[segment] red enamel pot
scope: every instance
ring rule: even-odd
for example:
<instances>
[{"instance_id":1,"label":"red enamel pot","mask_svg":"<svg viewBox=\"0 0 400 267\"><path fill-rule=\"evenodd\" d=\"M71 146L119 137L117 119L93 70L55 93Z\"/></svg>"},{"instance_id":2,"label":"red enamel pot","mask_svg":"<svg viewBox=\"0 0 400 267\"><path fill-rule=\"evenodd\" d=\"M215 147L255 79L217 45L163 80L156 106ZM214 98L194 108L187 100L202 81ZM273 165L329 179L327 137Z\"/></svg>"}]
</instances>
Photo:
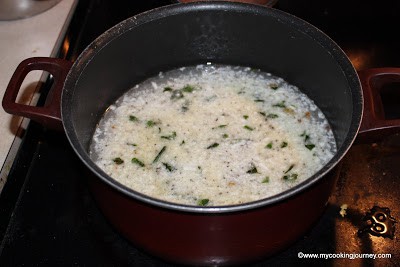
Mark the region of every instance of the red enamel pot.
<instances>
[{"instance_id":1,"label":"red enamel pot","mask_svg":"<svg viewBox=\"0 0 400 267\"><path fill-rule=\"evenodd\" d=\"M388 134L399 130L400 120L385 120L379 96L379 88L388 82L400 80L400 69L387 69L371 70L358 74L342 50L326 35L301 19L280 11L255 5L226 2L200 2L189 4L177 4L152 10L125 20L100 36L87 48L73 64L65 60L49 58L31 58L22 62L12 77L3 100L3 107L7 112L36 120L48 127L63 130L79 158L84 162L90 172L90 187L99 206L112 225L136 246L160 258L177 263L197 265L217 265L240 264L265 258L289 246L307 232L323 213L335 184L340 162L356 139ZM230 206L205 207L181 205L158 200L134 191L119 183L96 166L89 157L88 150L92 135L97 123L108 106L126 91L144 79L169 69L207 62L249 66L270 72L297 86L313 100L325 114L333 130L339 151L324 167L304 182L280 194L254 202ZM54 76L54 86L44 107L34 107L17 104L15 100L22 81L28 72L36 69L49 71Z\"/></svg>"}]
</instances>

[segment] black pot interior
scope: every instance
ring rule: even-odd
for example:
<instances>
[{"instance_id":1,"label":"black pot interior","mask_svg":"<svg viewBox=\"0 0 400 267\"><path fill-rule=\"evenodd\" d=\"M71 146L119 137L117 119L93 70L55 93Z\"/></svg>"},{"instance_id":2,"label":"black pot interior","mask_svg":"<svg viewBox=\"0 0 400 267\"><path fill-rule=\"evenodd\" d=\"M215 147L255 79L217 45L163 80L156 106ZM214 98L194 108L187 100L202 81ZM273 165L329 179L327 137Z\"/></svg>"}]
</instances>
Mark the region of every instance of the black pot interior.
<instances>
[{"instance_id":1,"label":"black pot interior","mask_svg":"<svg viewBox=\"0 0 400 267\"><path fill-rule=\"evenodd\" d=\"M362 98L357 75L345 55L331 40L318 30L301 20L279 11L252 5L225 3L199 3L195 4L179 4L154 10L126 20L101 36L84 51L73 67L65 85L62 102L62 114L66 132L78 153L84 160L88 160L87 153L95 127L106 108L127 90L146 78L172 68L208 62L248 66L261 69L283 78L297 86L312 99L322 109L332 126L339 150L343 155L351 144L357 132L361 116Z\"/></svg>"}]
</instances>

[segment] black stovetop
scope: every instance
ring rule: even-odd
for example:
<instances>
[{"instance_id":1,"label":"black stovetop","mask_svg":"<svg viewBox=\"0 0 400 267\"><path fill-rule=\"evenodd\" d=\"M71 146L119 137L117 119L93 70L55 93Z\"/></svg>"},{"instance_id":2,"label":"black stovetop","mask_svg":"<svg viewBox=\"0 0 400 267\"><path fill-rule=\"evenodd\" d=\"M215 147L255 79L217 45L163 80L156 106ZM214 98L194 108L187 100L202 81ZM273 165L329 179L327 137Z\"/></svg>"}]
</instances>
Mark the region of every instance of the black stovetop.
<instances>
[{"instance_id":1,"label":"black stovetop","mask_svg":"<svg viewBox=\"0 0 400 267\"><path fill-rule=\"evenodd\" d=\"M2 241L0 249L0 266L127 266L174 266L137 249L121 236L111 227L98 209L87 187L84 166L75 155L64 134L47 130L32 121L25 133L22 144L0 198L0 236ZM258 266L294 265L321 266L400 266L400 252L399 229L394 229L394 235L387 237L379 236L368 228L367 214L375 205L384 208L380 213L389 213L392 219L399 221L400 215L400 135L392 135L378 143L354 145L344 159L341 173L337 187L323 216L309 233L287 250L253 265ZM361 1L279 0L275 7L297 16L313 24L326 33L342 47L352 61L357 70L375 67L400 67L400 35L398 30L400 14L400 1ZM173 2L166 0L144 0L140 1L126 0L115 1L101 0L80 0L64 41L70 43L59 51L59 56L73 61L89 43L106 30L126 18L148 9ZM307 253L391 253L391 259L299 259L299 252ZM386 115L399 118L400 93L391 93L386 104L393 113ZM338 213L342 204L348 204L347 215L343 217ZM400 89L397 83L394 88Z\"/></svg>"}]
</instances>

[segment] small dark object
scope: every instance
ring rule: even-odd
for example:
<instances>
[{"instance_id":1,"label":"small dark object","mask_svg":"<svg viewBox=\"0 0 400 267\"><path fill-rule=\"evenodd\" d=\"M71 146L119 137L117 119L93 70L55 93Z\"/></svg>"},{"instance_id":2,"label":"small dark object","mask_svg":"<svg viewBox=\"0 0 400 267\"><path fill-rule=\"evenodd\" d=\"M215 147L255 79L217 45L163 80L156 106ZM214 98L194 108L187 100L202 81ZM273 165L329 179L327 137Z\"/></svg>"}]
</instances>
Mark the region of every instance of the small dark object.
<instances>
[{"instance_id":1,"label":"small dark object","mask_svg":"<svg viewBox=\"0 0 400 267\"><path fill-rule=\"evenodd\" d=\"M198 205L200 206L204 206L208 205L209 201L209 199L201 199L198 201Z\"/></svg>"},{"instance_id":2,"label":"small dark object","mask_svg":"<svg viewBox=\"0 0 400 267\"><path fill-rule=\"evenodd\" d=\"M166 146L163 146L163 147L159 152L153 161L153 163L157 162L161 156L165 151L166 150Z\"/></svg>"},{"instance_id":3,"label":"small dark object","mask_svg":"<svg viewBox=\"0 0 400 267\"><path fill-rule=\"evenodd\" d=\"M119 157L116 158L113 159L113 160L115 164L119 165L125 162Z\"/></svg>"},{"instance_id":4,"label":"small dark object","mask_svg":"<svg viewBox=\"0 0 400 267\"><path fill-rule=\"evenodd\" d=\"M389 208L382 208L378 206L374 206L373 208L366 213L362 220L362 224L361 228L358 232L359 236L365 232L367 232L374 236L387 237L391 239L395 238L394 237L396 219L391 216Z\"/></svg>"},{"instance_id":5,"label":"small dark object","mask_svg":"<svg viewBox=\"0 0 400 267\"><path fill-rule=\"evenodd\" d=\"M258 173L258 170L257 169L253 164L252 168L247 171L248 174L253 174Z\"/></svg>"},{"instance_id":6,"label":"small dark object","mask_svg":"<svg viewBox=\"0 0 400 267\"><path fill-rule=\"evenodd\" d=\"M144 167L145 165L143 162L136 158L132 158L131 162L140 166L140 167Z\"/></svg>"},{"instance_id":7,"label":"small dark object","mask_svg":"<svg viewBox=\"0 0 400 267\"><path fill-rule=\"evenodd\" d=\"M166 169L170 172L174 171L175 170L177 169L171 165L167 163L164 162L162 163Z\"/></svg>"},{"instance_id":8,"label":"small dark object","mask_svg":"<svg viewBox=\"0 0 400 267\"><path fill-rule=\"evenodd\" d=\"M210 145L207 147L207 149L211 149L219 146L219 143L214 143Z\"/></svg>"}]
</instances>

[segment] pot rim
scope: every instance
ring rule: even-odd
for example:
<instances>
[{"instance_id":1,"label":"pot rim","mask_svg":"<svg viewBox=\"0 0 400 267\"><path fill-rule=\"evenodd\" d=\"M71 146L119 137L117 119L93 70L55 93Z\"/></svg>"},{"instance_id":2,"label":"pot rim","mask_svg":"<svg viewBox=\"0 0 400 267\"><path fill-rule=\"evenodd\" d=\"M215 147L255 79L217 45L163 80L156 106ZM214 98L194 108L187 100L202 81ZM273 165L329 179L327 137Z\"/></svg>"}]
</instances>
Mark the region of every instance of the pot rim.
<instances>
[{"instance_id":1,"label":"pot rim","mask_svg":"<svg viewBox=\"0 0 400 267\"><path fill-rule=\"evenodd\" d=\"M196 2L184 4L174 4L153 9L134 16L123 21L106 31L93 41L80 55L73 65L64 84L61 100L61 115L65 132L72 147L80 159L97 177L117 191L128 197L160 208L193 213L228 213L255 209L276 204L282 202L299 194L311 187L326 176L343 158L355 140L361 124L364 102L359 78L351 62L342 50L333 40L320 30L311 24L297 17L282 11L257 5L234 2L211 1L209 2ZM182 13L204 11L232 11L242 13L244 12L273 17L281 23L285 23L308 36L328 51L335 59L347 79L349 87L352 88L353 112L350 126L346 137L334 157L321 169L312 176L290 189L276 195L255 201L236 205L216 206L196 206L180 204L157 199L133 190L115 180L99 168L90 158L86 150L80 143L76 134L71 120L70 107L74 92L73 88L79 79L82 72L85 68L101 49L121 35L140 25L168 16L178 15Z\"/></svg>"}]
</instances>

